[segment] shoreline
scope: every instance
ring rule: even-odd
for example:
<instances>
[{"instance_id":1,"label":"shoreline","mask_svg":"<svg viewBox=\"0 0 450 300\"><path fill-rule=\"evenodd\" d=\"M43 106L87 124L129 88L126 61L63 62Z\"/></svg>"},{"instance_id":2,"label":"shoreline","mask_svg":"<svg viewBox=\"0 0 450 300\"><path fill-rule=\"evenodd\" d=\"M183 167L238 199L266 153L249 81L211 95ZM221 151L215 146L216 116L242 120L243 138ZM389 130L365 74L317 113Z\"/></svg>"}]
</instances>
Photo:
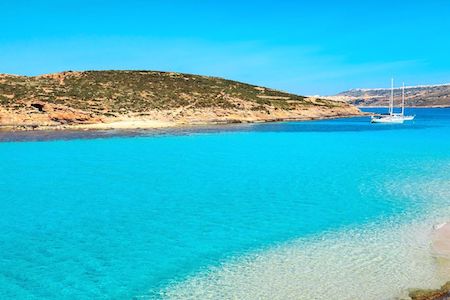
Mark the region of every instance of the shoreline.
<instances>
[{"instance_id":1,"label":"shoreline","mask_svg":"<svg viewBox=\"0 0 450 300\"><path fill-rule=\"evenodd\" d=\"M126 119L100 123L78 124L57 124L53 125L33 124L0 124L0 133L30 132L39 131L92 131L115 130L145 130L178 128L176 129L190 128L200 126L216 126L238 124L252 124L265 123L288 122L300 122L326 120L350 118L368 116L363 112L358 114L335 115L329 116L293 117L241 119L214 119L206 120L184 121L170 121L150 119Z\"/></svg>"}]
</instances>

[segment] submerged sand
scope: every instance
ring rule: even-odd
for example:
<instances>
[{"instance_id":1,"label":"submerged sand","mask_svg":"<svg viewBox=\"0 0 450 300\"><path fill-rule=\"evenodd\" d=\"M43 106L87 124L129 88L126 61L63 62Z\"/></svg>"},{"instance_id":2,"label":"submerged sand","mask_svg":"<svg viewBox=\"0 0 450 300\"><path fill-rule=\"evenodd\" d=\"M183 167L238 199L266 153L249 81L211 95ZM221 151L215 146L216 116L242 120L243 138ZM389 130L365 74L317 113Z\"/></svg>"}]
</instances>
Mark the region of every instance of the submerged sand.
<instances>
[{"instance_id":1,"label":"submerged sand","mask_svg":"<svg viewBox=\"0 0 450 300\"><path fill-rule=\"evenodd\" d=\"M434 228L434 231L432 235L432 249L435 256L441 258L446 259L450 259L450 222L447 222L436 225Z\"/></svg>"},{"instance_id":2,"label":"submerged sand","mask_svg":"<svg viewBox=\"0 0 450 300\"><path fill-rule=\"evenodd\" d=\"M434 220L427 220L419 223L387 224L382 227L374 223L360 228L337 232L329 232L311 239L302 239L280 246L254 253L206 270L182 282L174 283L159 293L162 297L168 299L338 299L342 300L349 299L410 299L408 295L412 288L437 288L450 279L450 270L443 260L437 259L431 248L436 246L441 250L450 250L434 240L435 236L446 239L450 225L437 233L433 228Z\"/></svg>"}]
</instances>

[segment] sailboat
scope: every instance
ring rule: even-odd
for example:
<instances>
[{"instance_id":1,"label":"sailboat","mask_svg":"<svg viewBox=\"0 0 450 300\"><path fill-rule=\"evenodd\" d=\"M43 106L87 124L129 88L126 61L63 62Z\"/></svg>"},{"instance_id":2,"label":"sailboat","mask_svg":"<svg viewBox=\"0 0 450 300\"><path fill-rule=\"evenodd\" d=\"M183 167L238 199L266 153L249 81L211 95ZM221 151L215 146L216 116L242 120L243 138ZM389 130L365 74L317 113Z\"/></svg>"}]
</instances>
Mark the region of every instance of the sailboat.
<instances>
[{"instance_id":1,"label":"sailboat","mask_svg":"<svg viewBox=\"0 0 450 300\"><path fill-rule=\"evenodd\" d=\"M374 123L392 123L401 124L405 122L403 121L408 121L413 120L415 116L413 115L405 115L405 101L404 84L403 82L402 91L402 105L401 112L399 113L395 113L394 110L394 81L395 80L391 79L391 94L388 113L389 114L375 115L371 117L371 122Z\"/></svg>"}]
</instances>

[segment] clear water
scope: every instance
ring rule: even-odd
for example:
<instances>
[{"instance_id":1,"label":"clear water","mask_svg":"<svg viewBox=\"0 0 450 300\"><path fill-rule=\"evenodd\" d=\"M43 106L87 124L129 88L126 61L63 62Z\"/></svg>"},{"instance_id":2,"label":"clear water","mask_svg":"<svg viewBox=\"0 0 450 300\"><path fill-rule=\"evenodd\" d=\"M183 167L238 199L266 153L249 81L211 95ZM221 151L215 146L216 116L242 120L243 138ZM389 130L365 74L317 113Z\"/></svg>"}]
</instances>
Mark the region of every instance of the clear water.
<instances>
[{"instance_id":1,"label":"clear water","mask_svg":"<svg viewBox=\"0 0 450 300\"><path fill-rule=\"evenodd\" d=\"M312 264L306 277L298 254L291 257L298 267L276 269L261 280L261 267L267 268L268 259L258 265L262 253L268 257L287 257L300 247L311 263L330 260L338 270L342 260L331 260L332 252L319 251L331 243L343 251L338 245L361 245L357 229L364 228L364 237L388 236L397 241L406 219L410 224L429 217L450 218L447 211L450 201L450 109L415 109L416 121L400 125L372 125L367 118L189 129L178 131L112 133L76 133L0 134L0 239L0 298L41 299L121 299L171 297L176 298L251 296L252 282L272 282L282 274L299 274L281 282L270 291L282 291L293 279L303 278L304 284L284 298L301 298L296 292L312 289L305 280L323 271L324 266ZM409 250L424 243L410 243L404 257L420 266L426 258ZM353 261L341 268L364 268L367 261ZM387 260L391 257L381 241L375 249ZM396 271L386 268L379 271L385 277ZM234 276L239 274L247 274L247 282ZM227 282L222 275L225 269L230 274ZM257 258L247 258L257 252ZM426 273L432 280L435 274Z\"/></svg>"}]
</instances>

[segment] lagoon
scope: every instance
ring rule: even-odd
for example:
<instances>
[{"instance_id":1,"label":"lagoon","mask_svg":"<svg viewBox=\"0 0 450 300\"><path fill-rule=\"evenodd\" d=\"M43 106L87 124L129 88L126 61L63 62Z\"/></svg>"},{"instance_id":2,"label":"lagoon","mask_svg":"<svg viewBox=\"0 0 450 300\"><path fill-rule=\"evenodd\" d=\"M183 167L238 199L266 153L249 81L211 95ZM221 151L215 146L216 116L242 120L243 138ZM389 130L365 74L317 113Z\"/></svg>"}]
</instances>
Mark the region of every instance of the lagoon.
<instances>
[{"instance_id":1,"label":"lagoon","mask_svg":"<svg viewBox=\"0 0 450 300\"><path fill-rule=\"evenodd\" d=\"M0 298L38 299L239 298L321 299L342 293L341 299L366 295L368 300L393 297L410 287L433 287L449 279L433 259L427 245L427 231L433 223L450 218L450 109L411 109L417 116L415 121L401 125L374 125L366 118L358 118L305 122L289 122L179 130L175 131L64 135L48 133L41 139L28 135L0 134L0 159ZM367 287L352 288L348 285L358 279ZM321 286L313 285L321 279Z\"/></svg>"}]
</instances>

